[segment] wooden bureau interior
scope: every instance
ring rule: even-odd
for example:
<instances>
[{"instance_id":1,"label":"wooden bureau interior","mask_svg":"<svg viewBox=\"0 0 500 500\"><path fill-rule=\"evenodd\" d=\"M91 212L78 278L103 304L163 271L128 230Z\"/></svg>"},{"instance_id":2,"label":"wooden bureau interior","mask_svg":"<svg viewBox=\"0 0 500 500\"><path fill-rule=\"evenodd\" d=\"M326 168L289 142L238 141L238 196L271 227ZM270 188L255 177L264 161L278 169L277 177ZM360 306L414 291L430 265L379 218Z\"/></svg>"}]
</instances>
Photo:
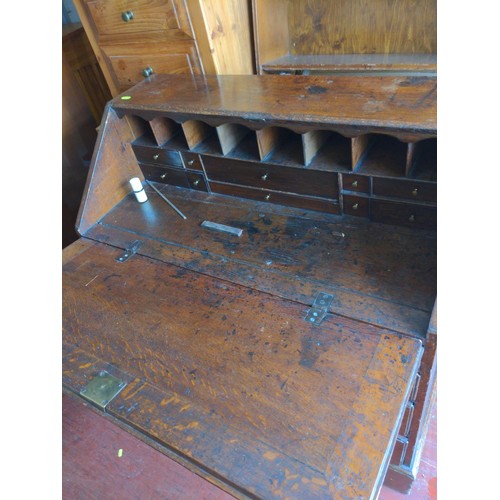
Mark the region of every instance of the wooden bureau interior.
<instances>
[{"instance_id":1,"label":"wooden bureau interior","mask_svg":"<svg viewBox=\"0 0 500 500\"><path fill-rule=\"evenodd\" d=\"M437 158L436 107L436 78L421 76L317 76L255 75L241 76L155 75L114 99L105 110L77 226L81 239L65 251L63 270L64 294L64 389L80 396L91 379L104 371L118 377L126 386L104 409L120 424L238 497L375 498L388 470L413 469L425 428L425 411L433 396L435 335ZM139 204L130 189L129 178L140 177L149 200ZM203 226L204 220L242 231L240 235ZM185 220L162 199L157 189L185 216Z\"/></svg>"}]
</instances>

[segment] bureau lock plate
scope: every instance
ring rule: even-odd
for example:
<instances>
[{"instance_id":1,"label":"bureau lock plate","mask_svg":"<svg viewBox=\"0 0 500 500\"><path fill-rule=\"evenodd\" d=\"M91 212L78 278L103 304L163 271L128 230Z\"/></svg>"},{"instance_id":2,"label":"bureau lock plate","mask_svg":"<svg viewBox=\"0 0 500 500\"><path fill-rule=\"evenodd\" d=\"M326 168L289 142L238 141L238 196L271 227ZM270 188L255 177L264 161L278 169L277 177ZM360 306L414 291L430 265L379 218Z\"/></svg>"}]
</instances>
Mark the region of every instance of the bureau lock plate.
<instances>
[{"instance_id":1,"label":"bureau lock plate","mask_svg":"<svg viewBox=\"0 0 500 500\"><path fill-rule=\"evenodd\" d=\"M91 380L80 392L80 395L103 410L104 410L109 402L118 395L121 390L127 385L124 381L117 378L105 371L101 371L98 375Z\"/></svg>"},{"instance_id":2,"label":"bureau lock plate","mask_svg":"<svg viewBox=\"0 0 500 500\"><path fill-rule=\"evenodd\" d=\"M307 322L315 325L319 325L324 319L328 313L329 307L334 299L333 295L322 292L319 292L316 297L311 307L308 311L304 319Z\"/></svg>"}]
</instances>

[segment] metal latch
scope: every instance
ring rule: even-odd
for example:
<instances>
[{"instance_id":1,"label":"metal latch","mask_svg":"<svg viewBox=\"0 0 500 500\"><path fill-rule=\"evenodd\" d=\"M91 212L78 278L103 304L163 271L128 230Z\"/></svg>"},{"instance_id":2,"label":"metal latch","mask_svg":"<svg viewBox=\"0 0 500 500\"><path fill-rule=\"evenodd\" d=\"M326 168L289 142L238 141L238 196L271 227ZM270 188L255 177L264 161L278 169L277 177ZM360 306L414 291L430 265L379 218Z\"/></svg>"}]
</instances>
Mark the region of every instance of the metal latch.
<instances>
[{"instance_id":1,"label":"metal latch","mask_svg":"<svg viewBox=\"0 0 500 500\"><path fill-rule=\"evenodd\" d=\"M328 313L329 307L334 299L333 295L322 292L319 292L316 297L311 307L308 311L304 319L306 321L313 324L318 325L322 322Z\"/></svg>"},{"instance_id":2,"label":"metal latch","mask_svg":"<svg viewBox=\"0 0 500 500\"><path fill-rule=\"evenodd\" d=\"M138 240L135 240L120 256L115 259L118 262L124 262L137 253L137 252L142 245L142 242Z\"/></svg>"},{"instance_id":3,"label":"metal latch","mask_svg":"<svg viewBox=\"0 0 500 500\"><path fill-rule=\"evenodd\" d=\"M80 392L81 396L98 406L101 410L105 410L106 406L112 399L116 397L119 393L127 384L123 381L103 370L86 385Z\"/></svg>"}]
</instances>

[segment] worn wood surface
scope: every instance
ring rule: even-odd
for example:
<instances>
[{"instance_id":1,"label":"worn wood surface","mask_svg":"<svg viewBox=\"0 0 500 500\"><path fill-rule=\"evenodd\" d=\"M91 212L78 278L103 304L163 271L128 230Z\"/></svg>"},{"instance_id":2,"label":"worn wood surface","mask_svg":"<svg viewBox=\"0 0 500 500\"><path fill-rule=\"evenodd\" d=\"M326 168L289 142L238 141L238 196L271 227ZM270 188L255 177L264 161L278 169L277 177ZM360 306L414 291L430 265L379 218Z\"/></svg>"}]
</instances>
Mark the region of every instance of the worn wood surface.
<instances>
[{"instance_id":1,"label":"worn wood surface","mask_svg":"<svg viewBox=\"0 0 500 500\"><path fill-rule=\"evenodd\" d=\"M239 123L255 129L281 125L298 132L326 129L337 131L345 136L356 136L362 133L378 132L392 135L408 141L436 136L436 106L437 84L435 77L415 77L294 76L286 75L227 75L211 76L156 75L127 92L132 98L126 101L119 99L113 100L113 107L121 114L135 114L147 119L157 116L167 116L181 122L191 119L198 119L215 126L225 123Z\"/></svg>"},{"instance_id":2,"label":"worn wood surface","mask_svg":"<svg viewBox=\"0 0 500 500\"><path fill-rule=\"evenodd\" d=\"M156 195L146 186L149 198L148 204L138 204L131 194L86 235L122 247L137 238L145 242L144 250L154 257L276 294L311 304L313 295L322 290L335 295L332 311L415 335L425 335L435 298L436 248L435 233L375 224L356 218L355 222L332 215L289 209L211 194L194 193L168 186L158 186L189 219L183 221ZM244 235L236 240L228 235L216 234L202 230L199 225L204 219L244 229Z\"/></svg>"},{"instance_id":3,"label":"worn wood surface","mask_svg":"<svg viewBox=\"0 0 500 500\"><path fill-rule=\"evenodd\" d=\"M130 192L129 179L135 176L143 177L132 150L131 143L135 138L127 120L118 119L114 110L107 105L100 127L89 171L86 182L82 201L77 218L76 225L78 231L81 235Z\"/></svg>"},{"instance_id":4,"label":"worn wood surface","mask_svg":"<svg viewBox=\"0 0 500 500\"><path fill-rule=\"evenodd\" d=\"M262 67L264 72L296 71L301 70L330 72L335 71L353 71L357 72L376 71L393 71L426 72L431 73L437 71L437 54L392 54L324 54L320 55L306 54L296 55L290 54L264 63Z\"/></svg>"},{"instance_id":5,"label":"worn wood surface","mask_svg":"<svg viewBox=\"0 0 500 500\"><path fill-rule=\"evenodd\" d=\"M86 251L77 254L63 266L63 305L65 357L63 361L63 379L67 389L77 392L107 363L122 373L128 385L108 406L107 411L152 438L203 465L208 475L216 474L241 491L263 497L275 495L305 498L371 498L381 484L421 353L420 341L346 318L329 316L319 328L304 322L305 306L137 255L123 264L115 261L120 251L104 244L90 245Z\"/></svg>"}]
</instances>

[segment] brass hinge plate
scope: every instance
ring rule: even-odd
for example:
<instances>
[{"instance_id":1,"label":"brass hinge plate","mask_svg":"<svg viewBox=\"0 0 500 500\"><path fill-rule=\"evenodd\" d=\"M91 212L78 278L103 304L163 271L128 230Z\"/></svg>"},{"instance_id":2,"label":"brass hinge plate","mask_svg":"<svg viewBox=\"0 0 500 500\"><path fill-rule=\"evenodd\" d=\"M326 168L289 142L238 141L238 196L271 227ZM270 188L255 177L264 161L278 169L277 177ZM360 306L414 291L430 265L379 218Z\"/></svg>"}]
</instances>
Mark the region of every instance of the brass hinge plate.
<instances>
[{"instance_id":1,"label":"brass hinge plate","mask_svg":"<svg viewBox=\"0 0 500 500\"><path fill-rule=\"evenodd\" d=\"M80 392L80 395L104 411L108 403L118 395L123 388L127 385L125 381L121 380L105 371L101 371L98 375L91 380Z\"/></svg>"},{"instance_id":2,"label":"brass hinge plate","mask_svg":"<svg viewBox=\"0 0 500 500\"><path fill-rule=\"evenodd\" d=\"M120 256L115 259L118 262L125 262L129 259L134 255L136 254L136 253L142 245L142 242L138 240L135 240Z\"/></svg>"},{"instance_id":3,"label":"brass hinge plate","mask_svg":"<svg viewBox=\"0 0 500 500\"><path fill-rule=\"evenodd\" d=\"M308 310L304 320L311 324L318 325L323 321L328 313L329 307L334 299L333 295L322 292L319 292L316 297L312 305L312 307Z\"/></svg>"}]
</instances>

